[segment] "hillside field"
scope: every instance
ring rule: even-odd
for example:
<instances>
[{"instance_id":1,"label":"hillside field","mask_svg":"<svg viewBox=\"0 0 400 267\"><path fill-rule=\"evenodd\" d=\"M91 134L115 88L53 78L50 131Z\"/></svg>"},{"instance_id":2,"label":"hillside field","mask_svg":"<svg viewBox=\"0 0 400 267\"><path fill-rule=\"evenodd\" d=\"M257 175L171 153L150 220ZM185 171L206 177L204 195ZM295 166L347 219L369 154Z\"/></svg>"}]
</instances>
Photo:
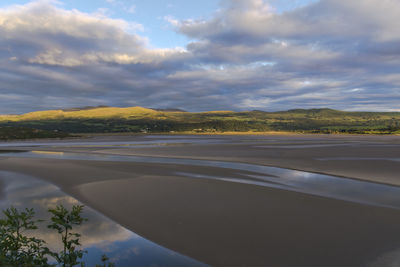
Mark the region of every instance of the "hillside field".
<instances>
[{"instance_id":1,"label":"hillside field","mask_svg":"<svg viewBox=\"0 0 400 267\"><path fill-rule=\"evenodd\" d=\"M194 113L175 110L157 110L138 107L123 108L107 107L97 107L80 109L40 111L18 115L0 115L0 139L28 138L33 135L40 136L60 137L78 133L209 133L238 132L283 132L306 133L347 134L395 134L400 133L400 112L348 112L329 109L300 109L278 112L251 111L241 112L223 111L201 112ZM13 130L20 133L32 129L31 134L13 134Z\"/></svg>"}]
</instances>

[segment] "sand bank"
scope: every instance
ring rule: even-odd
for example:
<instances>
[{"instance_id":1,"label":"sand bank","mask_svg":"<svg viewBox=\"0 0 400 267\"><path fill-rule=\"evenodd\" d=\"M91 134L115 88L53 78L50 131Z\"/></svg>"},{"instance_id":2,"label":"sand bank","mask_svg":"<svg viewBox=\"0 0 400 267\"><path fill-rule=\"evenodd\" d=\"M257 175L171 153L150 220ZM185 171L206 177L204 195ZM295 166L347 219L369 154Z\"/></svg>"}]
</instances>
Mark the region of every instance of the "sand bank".
<instances>
[{"instance_id":1,"label":"sand bank","mask_svg":"<svg viewBox=\"0 0 400 267\"><path fill-rule=\"evenodd\" d=\"M165 164L71 160L5 158L0 161L0 169L26 173L49 181L59 186L66 192L108 216L124 226L145 237L162 245L209 264L219 266L385 266L400 260L400 211L395 209L381 208L277 189L203 179L190 179L177 175L176 171L245 178L242 174L233 170L208 167ZM44 149L55 151L71 151L172 157L201 158L246 162L318 171L363 179L398 184L399 163L382 158L395 158L400 156L397 147L398 139L344 139L340 138L288 139L278 137L273 140L240 139L221 144L182 145L168 146L115 148L49 147ZM323 157L342 157L344 153L348 157L381 157L383 160L318 160ZM320 146L329 144L334 146Z\"/></svg>"}]
</instances>

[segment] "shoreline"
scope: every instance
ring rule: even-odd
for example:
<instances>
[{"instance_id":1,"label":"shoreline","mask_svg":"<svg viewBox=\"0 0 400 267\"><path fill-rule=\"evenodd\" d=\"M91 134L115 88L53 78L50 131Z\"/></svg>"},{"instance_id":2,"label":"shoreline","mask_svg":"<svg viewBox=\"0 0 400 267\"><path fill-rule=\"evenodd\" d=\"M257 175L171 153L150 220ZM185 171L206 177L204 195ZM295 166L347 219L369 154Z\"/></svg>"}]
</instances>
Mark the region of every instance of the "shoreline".
<instances>
[{"instance_id":1,"label":"shoreline","mask_svg":"<svg viewBox=\"0 0 400 267\"><path fill-rule=\"evenodd\" d=\"M392 235L400 221L400 212L392 209L376 207L278 189L264 188L251 185L242 185L217 181L190 179L172 176L161 170L162 175L142 174L131 176L131 170L137 170L143 164L99 162L85 162L65 160L21 159L0 160L0 169L13 167L15 171L23 166L24 172L59 185L62 191L74 197L125 227L146 238L168 248L203 262L217 266L241 266L248 264L255 266L265 266L266 260L274 266L314 266L328 260L324 266L362 266L356 260L341 258L351 252L353 255L368 253L368 260L372 261L381 254L396 248L397 238ZM284 259L279 247L284 244L291 253L291 257ZM269 231L282 227L286 235ZM349 250L342 243L363 248ZM305 242L316 251L311 252L307 247L298 247ZM346 222L337 228L339 218L346 218ZM366 244L371 239L376 240L373 247ZM271 254L266 257L265 252L269 250ZM297 235L296 241L292 240L293 235ZM238 244L232 240L241 240ZM325 253L328 248L330 253Z\"/></svg>"},{"instance_id":2,"label":"shoreline","mask_svg":"<svg viewBox=\"0 0 400 267\"><path fill-rule=\"evenodd\" d=\"M64 146L48 146L38 149L43 151L104 154L130 156L152 157L203 160L212 160L252 164L309 172L383 184L400 186L400 181L395 174L400 172L400 167L395 161L391 161L385 158L370 160L365 165L363 159L346 161L342 160L335 161L333 155L347 155L354 152L367 158L375 155L374 150L370 149L359 152L350 145L355 142L363 142L367 145L371 142L385 146L389 144L400 145L400 139L396 136L375 136L367 135L358 137L345 135L313 135L282 135L264 136L268 142L268 137L276 137L273 143L268 143L268 149L258 149L245 143L232 144L228 143L219 143L211 145L171 143L163 147L156 143L149 147L141 147L140 144L129 147L97 147L91 143L122 141L128 142L131 140L148 141L147 136L169 136L167 135L127 135L123 136L117 135L102 135L85 138L80 138L56 140L48 140L49 144L61 141ZM32 150L38 150L37 147L30 147L29 140L26 147L23 141L20 146L13 147L11 142L6 142L12 146L0 147L0 151L5 150L25 151ZM321 148L313 147L301 149L297 148L282 148L286 146L300 146L304 144L321 144ZM88 142L86 146L73 145L69 148L67 143L77 141ZM321 153L332 156L333 160L317 160ZM383 165L398 170L385 173L386 169ZM241 140L242 135L229 135L236 140ZM331 144L338 146L323 147L324 143ZM362 165L362 168L355 168L351 165ZM187 148L197 148L189 153ZM220 137L217 135L209 135L210 138ZM393 150L389 146L388 151L393 154ZM400 153L396 153L396 157L400 159ZM34 140L43 143L47 140ZM361 171L369 168L373 171ZM254 139L261 142L265 139ZM224 150L232 151L232 153L224 152ZM318 157L311 155L318 153ZM373 175L378 171L380 175ZM380 169L384 170L383 174Z\"/></svg>"},{"instance_id":3,"label":"shoreline","mask_svg":"<svg viewBox=\"0 0 400 267\"><path fill-rule=\"evenodd\" d=\"M130 230L158 244L203 262L216 266L305 266L361 266L388 266L387 256L400 247L400 237L393 234L400 231L400 210L356 203L281 189L207 179L185 178L179 172L203 175L245 178L244 172L227 168L185 165L163 163L121 162L34 158L5 158L0 158L0 169L25 173L55 184L64 192L74 197ZM369 161L317 161L320 156L367 156L400 158L400 139L391 137L352 137L330 138L311 136L268 136L264 138L248 138L241 136L223 137L221 142L218 136L210 137L206 143L175 143L169 146L146 146L118 147L95 145L88 147L77 145L38 147L18 147L18 149L101 154L202 159L255 164L307 171L337 176L334 172L344 174L348 178L400 186L398 175L400 167L397 162L379 160ZM89 139L96 142L131 141L137 142L150 140L144 136L127 137L109 136Z\"/></svg>"},{"instance_id":4,"label":"shoreline","mask_svg":"<svg viewBox=\"0 0 400 267\"><path fill-rule=\"evenodd\" d=\"M72 137L58 138L60 137L52 138L45 138L23 139L14 139L0 140L0 144L3 143L7 143L29 141L36 141L71 140L81 139L85 138L108 137L129 136L133 137L142 136L170 136L168 135L175 136L183 135L194 136L246 136L244 135L253 136L319 136L324 136L328 137L333 136L356 137L358 136L362 137L367 136L380 137L385 136L392 137L396 136L400 136L400 134L390 133L381 133L383 134L375 133L356 134L346 133L313 133L282 131L278 131L256 132L248 131L250 132L164 132L140 133L128 132L106 133L70 133L77 135Z\"/></svg>"}]
</instances>

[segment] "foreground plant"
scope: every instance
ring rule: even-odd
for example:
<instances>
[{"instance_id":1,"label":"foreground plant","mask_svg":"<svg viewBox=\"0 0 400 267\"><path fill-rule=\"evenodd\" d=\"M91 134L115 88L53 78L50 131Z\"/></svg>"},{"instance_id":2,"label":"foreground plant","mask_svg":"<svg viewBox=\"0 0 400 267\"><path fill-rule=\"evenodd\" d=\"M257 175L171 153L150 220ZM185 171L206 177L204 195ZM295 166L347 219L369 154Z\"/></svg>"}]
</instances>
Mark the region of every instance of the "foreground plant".
<instances>
[{"instance_id":1,"label":"foreground plant","mask_svg":"<svg viewBox=\"0 0 400 267\"><path fill-rule=\"evenodd\" d=\"M83 256L87 252L81 249L80 234L73 232L73 226L79 226L88 219L81 217L83 206L77 205L73 206L71 210L66 209L64 206L60 205L48 210L52 214L51 223L48 228L56 230L60 236L64 248L58 252L54 252L45 246L45 241L31 236L33 231L38 229L37 224L44 221L34 219L35 213L33 209L26 209L21 212L12 207L3 211L5 218L0 220L0 266L9 267L15 267L19 266L30 267L53 267L57 266L62 267L84 266L84 262L81 261ZM102 267L114 267L114 264L110 262L108 257L104 255L101 257L102 265L95 265ZM53 258L58 264L49 264L49 258Z\"/></svg>"},{"instance_id":2,"label":"foreground plant","mask_svg":"<svg viewBox=\"0 0 400 267\"><path fill-rule=\"evenodd\" d=\"M83 256L86 251L77 248L81 246L79 239L81 235L80 234L71 232L74 225L79 226L88 219L82 217L81 214L84 207L79 205L73 206L71 212L61 205L56 207L55 209L49 209L49 212L53 215L51 218L52 223L47 228L58 230L57 231L61 236L63 246L63 250L57 253L51 252L50 255L54 257L57 261L60 266L65 267L70 267L75 266L79 264L83 265L83 262L80 262Z\"/></svg>"},{"instance_id":3,"label":"foreground plant","mask_svg":"<svg viewBox=\"0 0 400 267\"><path fill-rule=\"evenodd\" d=\"M3 211L6 218L1 220L0 221L0 260L1 266L49 266L47 256L51 250L44 246L45 241L34 237L29 237L25 234L30 231L38 229L36 225L41 220L33 220L35 213L33 209L26 209L22 212L19 212L16 208L12 207Z\"/></svg>"}]
</instances>

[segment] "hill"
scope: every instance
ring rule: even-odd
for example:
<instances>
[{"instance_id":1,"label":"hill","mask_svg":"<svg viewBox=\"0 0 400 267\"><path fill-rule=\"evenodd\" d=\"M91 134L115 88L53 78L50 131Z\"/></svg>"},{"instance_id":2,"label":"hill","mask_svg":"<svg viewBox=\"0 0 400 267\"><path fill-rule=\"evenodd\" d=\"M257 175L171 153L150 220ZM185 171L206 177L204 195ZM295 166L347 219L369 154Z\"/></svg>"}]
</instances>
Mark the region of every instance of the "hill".
<instances>
[{"instance_id":1,"label":"hill","mask_svg":"<svg viewBox=\"0 0 400 267\"><path fill-rule=\"evenodd\" d=\"M88 107L65 110L56 110L40 111L17 115L0 115L0 127L22 127L30 129L62 133L114 133L121 132L144 133L165 133L174 132L205 133L228 132L260 132L277 131L309 133L344 133L367 134L389 134L400 133L400 113L394 112L348 112L330 109L298 109L276 112L255 111L237 112L229 111L189 112L174 109L158 110L139 107L118 108L114 107Z\"/></svg>"},{"instance_id":2,"label":"hill","mask_svg":"<svg viewBox=\"0 0 400 267\"><path fill-rule=\"evenodd\" d=\"M6 140L25 139L29 139L50 138L60 138L71 137L71 134L55 131L49 131L37 129L22 127L13 127L7 126L5 127L0 127L0 140Z\"/></svg>"}]
</instances>

